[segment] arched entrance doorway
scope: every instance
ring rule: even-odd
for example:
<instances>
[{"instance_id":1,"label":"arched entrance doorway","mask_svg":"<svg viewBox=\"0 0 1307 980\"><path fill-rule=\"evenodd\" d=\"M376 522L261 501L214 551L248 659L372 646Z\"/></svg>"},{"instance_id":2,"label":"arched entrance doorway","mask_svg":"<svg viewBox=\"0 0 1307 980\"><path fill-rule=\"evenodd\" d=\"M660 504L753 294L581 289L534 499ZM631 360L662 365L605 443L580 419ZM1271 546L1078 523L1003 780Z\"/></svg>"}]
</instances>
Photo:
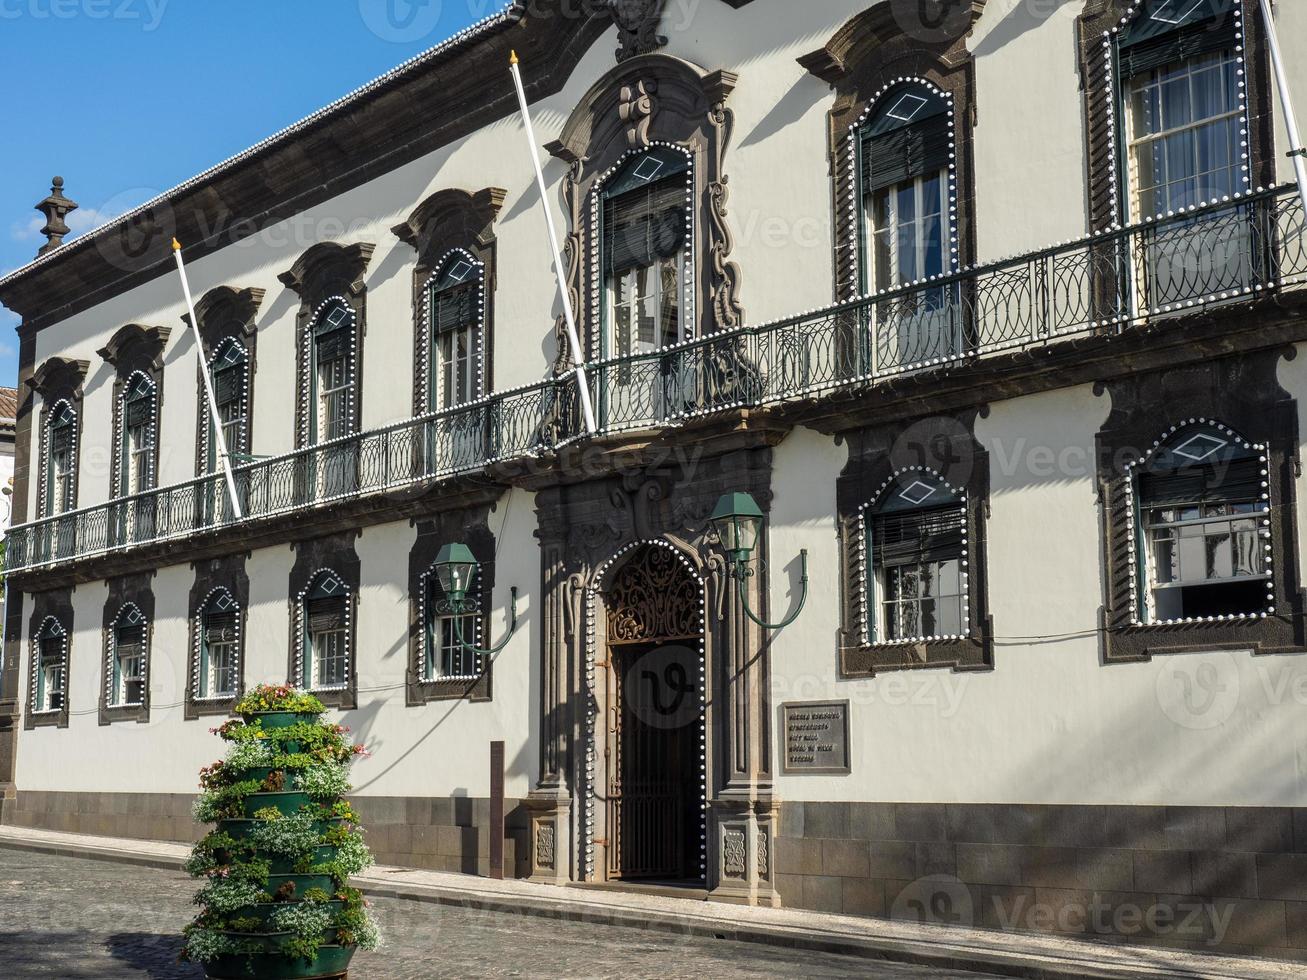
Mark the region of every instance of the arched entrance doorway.
<instances>
[{"instance_id":1,"label":"arched entrance doorway","mask_svg":"<svg viewBox=\"0 0 1307 980\"><path fill-rule=\"evenodd\" d=\"M613 575L604 593L607 628L606 710L607 878L626 880L694 880L703 878L704 784L704 586L683 557L670 546L650 542L639 547Z\"/></svg>"}]
</instances>

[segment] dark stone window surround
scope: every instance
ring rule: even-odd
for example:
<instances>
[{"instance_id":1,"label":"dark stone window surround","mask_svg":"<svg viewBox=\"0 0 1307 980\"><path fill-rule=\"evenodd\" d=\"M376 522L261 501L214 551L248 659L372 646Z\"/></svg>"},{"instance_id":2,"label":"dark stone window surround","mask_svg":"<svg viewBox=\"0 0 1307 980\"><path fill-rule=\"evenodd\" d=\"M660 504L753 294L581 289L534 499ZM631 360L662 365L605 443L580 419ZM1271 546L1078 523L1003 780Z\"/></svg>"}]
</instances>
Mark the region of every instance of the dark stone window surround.
<instances>
[{"instance_id":1,"label":"dark stone window surround","mask_svg":"<svg viewBox=\"0 0 1307 980\"><path fill-rule=\"evenodd\" d=\"M320 572L331 571L350 589L348 600L348 679L344 689L313 692L326 706L347 710L356 708L359 664L358 635L359 594L361 579L361 563L356 550L356 540L360 532L352 530L313 540L296 542L292 547L296 555L288 580L289 636L287 670L288 683L297 687L302 683L296 672L304 638L304 596Z\"/></svg>"},{"instance_id":2,"label":"dark stone window surround","mask_svg":"<svg viewBox=\"0 0 1307 980\"><path fill-rule=\"evenodd\" d=\"M1087 0L1077 23L1081 81L1085 102L1087 163L1089 185L1087 189L1090 231L1099 231L1122 223L1122 195L1129 193L1120 176L1126 151L1117 86L1108 76L1103 37L1120 26L1121 19L1139 5L1139 0ZM1249 128L1249 189L1272 186L1276 183L1274 143L1274 107L1265 32L1261 23L1260 6L1253 0L1243 0L1244 47L1241 55L1244 71L1246 105L1244 119Z\"/></svg>"},{"instance_id":3,"label":"dark stone window surround","mask_svg":"<svg viewBox=\"0 0 1307 980\"><path fill-rule=\"evenodd\" d=\"M196 303L196 314L205 363L210 363L221 345L228 338L234 338L245 351L247 360L245 383L246 442L251 452L253 447L254 400L257 344L258 335L255 320L265 294L264 290L256 288L237 290L228 286L219 286L209 291ZM196 386L198 402L196 444L196 476L206 476L209 444L212 432L203 380L197 365ZM182 319L189 322L189 314L185 314Z\"/></svg>"},{"instance_id":4,"label":"dark stone window surround","mask_svg":"<svg viewBox=\"0 0 1307 980\"><path fill-rule=\"evenodd\" d=\"M24 730L30 730L42 727L68 728L69 724L72 639L74 635L74 612L72 600L74 589L69 588L31 595L33 605L27 633L29 650L29 682L24 719ZM65 632L64 645L64 695L62 708L56 712L35 712L34 707L36 684L36 672L39 666L39 652L36 637L46 620L52 617Z\"/></svg>"},{"instance_id":5,"label":"dark stone window surround","mask_svg":"<svg viewBox=\"0 0 1307 980\"><path fill-rule=\"evenodd\" d=\"M688 62L664 54L646 53L627 58L592 86L580 100L557 140L546 148L569 168L562 187L571 224L565 243L566 278L586 358L602 357L600 326L604 302L597 235L599 195L605 179L611 176L625 159L659 144L675 147L690 154L695 189L691 206L694 332L697 337L740 326L746 320L739 299L740 269L730 260L734 239L727 223L729 191L723 164L734 126L734 113L726 104L738 76L723 70L708 72ZM561 315L555 324L559 371L570 363L570 352Z\"/></svg>"},{"instance_id":6,"label":"dark stone window surround","mask_svg":"<svg viewBox=\"0 0 1307 980\"><path fill-rule=\"evenodd\" d=\"M430 196L415 209L406 220L391 229L394 235L418 253L413 275L414 349L413 413L415 417L427 414L432 356L428 304L430 287L449 257L460 250L480 265L482 309L477 352L478 387L474 395L474 400L493 392L494 336L494 299L497 283L497 248L494 224L507 197L507 190L490 187L473 193L454 189L442 190Z\"/></svg>"},{"instance_id":7,"label":"dark stone window surround","mask_svg":"<svg viewBox=\"0 0 1307 980\"><path fill-rule=\"evenodd\" d=\"M458 542L466 543L480 564L475 590L480 610L478 618L479 641L467 638L468 642L484 648L490 645L489 627L493 601L497 544L487 522L493 505L489 503L465 509L449 511L412 521L418 534L409 555L408 589L409 593L409 657L406 681L406 705L413 706L438 701L466 699L477 703L492 700L493 659L486 657L480 676L474 680L424 680L421 669L425 642L426 592L436 555L444 544Z\"/></svg>"},{"instance_id":8,"label":"dark stone window surround","mask_svg":"<svg viewBox=\"0 0 1307 980\"><path fill-rule=\"evenodd\" d=\"M150 572L108 580L108 592L103 613L101 665L102 673L99 694L99 724L103 726L125 721L147 724L150 720L151 680L153 669L153 631L155 619L155 601L151 583L154 573ZM108 703L108 688L112 674L111 656L114 652L114 628L120 613L129 605L136 606L145 620L144 635L144 671L142 704L127 706L113 706Z\"/></svg>"},{"instance_id":9,"label":"dark stone window surround","mask_svg":"<svg viewBox=\"0 0 1307 980\"><path fill-rule=\"evenodd\" d=\"M363 395L362 389L366 327L366 286L363 280L375 247L369 243L341 244L325 242L313 246L298 259L291 269L279 276L279 281L298 295L301 301L296 323L296 351L297 363L296 400L297 410L295 440L296 449L308 446L310 437L312 353L312 330L319 308L333 297L340 297L354 313L354 396L352 402L352 423L355 433L361 430Z\"/></svg>"},{"instance_id":10,"label":"dark stone window surround","mask_svg":"<svg viewBox=\"0 0 1307 980\"><path fill-rule=\"evenodd\" d=\"M864 677L891 670L949 667L956 671L988 670L993 668L993 629L987 598L986 538L989 486L989 457L974 436L977 409L958 416L879 424L841 433L849 448L849 461L838 478L836 488L842 568L842 622L839 637L841 677ZM869 643L865 606L870 575L864 543L865 513L896 474L925 469L952 485L964 497L966 514L965 533L967 633L964 637Z\"/></svg>"},{"instance_id":11,"label":"dark stone window surround","mask_svg":"<svg viewBox=\"0 0 1307 980\"><path fill-rule=\"evenodd\" d=\"M966 46L966 34L984 9L984 2L971 2L966 17L952 16L944 30L927 30L916 36L905 33L889 2L883 2L853 17L821 48L797 60L806 70L831 85L837 97L829 115L828 149L833 182L836 298L841 301L862 295L862 202L858 200L856 130L886 91L899 84L916 80L940 92L950 104L954 157L950 170L949 200L954 267L963 269L975 262L973 129L977 118L974 62Z\"/></svg>"},{"instance_id":12,"label":"dark stone window surround","mask_svg":"<svg viewBox=\"0 0 1307 980\"><path fill-rule=\"evenodd\" d=\"M76 416L73 435L70 510L77 508L80 467L80 446L83 427L83 386L89 366L89 361L52 357L45 362L27 382L28 386L40 396L42 404L39 419L39 465L36 515L43 517L47 512L49 455L48 436L51 411L62 401L66 401Z\"/></svg>"},{"instance_id":13,"label":"dark stone window surround","mask_svg":"<svg viewBox=\"0 0 1307 980\"><path fill-rule=\"evenodd\" d=\"M192 563L195 579L190 591L188 601L189 642L185 690L184 719L189 720L216 715L228 715L244 691L246 664L246 630L249 601L249 580L246 570L247 553L240 553L221 558ZM236 693L233 697L221 699L200 699L196 696L198 688L199 653L204 610L211 596L222 589L229 592L237 604L238 666Z\"/></svg>"},{"instance_id":14,"label":"dark stone window surround","mask_svg":"<svg viewBox=\"0 0 1307 980\"><path fill-rule=\"evenodd\" d=\"M123 398L126 387L135 374L142 373L154 384L153 456L151 463L151 486L159 484L159 463L161 447L161 424L164 402L164 370L163 355L171 330L165 327L147 327L137 324L128 324L118 330L108 344L97 353L115 368L116 374L113 390L112 450L110 500L122 496L123 479L121 443L123 436Z\"/></svg>"},{"instance_id":15,"label":"dark stone window surround","mask_svg":"<svg viewBox=\"0 0 1307 980\"><path fill-rule=\"evenodd\" d=\"M1281 356L1291 360L1297 352L1290 347L1261 351L1155 373L1135 375L1097 386L1095 390L1112 398L1112 410L1096 438L1098 491L1104 524L1105 596L1101 614L1103 658L1108 663L1147 661L1155 654L1251 649L1257 654L1307 652L1307 599L1302 592L1293 518L1296 511L1296 478L1301 468L1296 401L1278 383L1276 368ZM1127 465L1145 457L1175 426L1202 418L1228 426L1252 443L1265 446L1268 461L1274 613L1241 619L1137 625L1131 566L1133 479Z\"/></svg>"}]
</instances>

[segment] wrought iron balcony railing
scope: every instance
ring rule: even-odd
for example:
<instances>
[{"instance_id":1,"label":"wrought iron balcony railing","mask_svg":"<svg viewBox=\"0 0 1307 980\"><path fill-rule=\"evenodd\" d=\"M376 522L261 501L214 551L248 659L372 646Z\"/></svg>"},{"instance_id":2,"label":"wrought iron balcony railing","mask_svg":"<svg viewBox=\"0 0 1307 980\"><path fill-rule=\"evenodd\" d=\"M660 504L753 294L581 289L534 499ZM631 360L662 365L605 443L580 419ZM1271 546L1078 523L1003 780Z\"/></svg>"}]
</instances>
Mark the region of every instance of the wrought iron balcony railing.
<instances>
[{"instance_id":1,"label":"wrought iron balcony railing","mask_svg":"<svg viewBox=\"0 0 1307 980\"><path fill-rule=\"evenodd\" d=\"M942 369L1017 348L1050 345L1077 334L1122 332L1174 313L1284 290L1307 281L1302 205L1296 191L1283 188L1248 194L966 271L889 289L857 300L754 327L720 333L650 353L598 361L588 372L602 433L658 428L723 411L821 397L835 390L869 386L898 375ZM236 480L245 523L481 470L491 463L544 456L584 435L575 380L568 374L449 410L238 467ZM221 476L213 475L14 527L8 533L7 570L22 571L208 532L237 523Z\"/></svg>"}]
</instances>

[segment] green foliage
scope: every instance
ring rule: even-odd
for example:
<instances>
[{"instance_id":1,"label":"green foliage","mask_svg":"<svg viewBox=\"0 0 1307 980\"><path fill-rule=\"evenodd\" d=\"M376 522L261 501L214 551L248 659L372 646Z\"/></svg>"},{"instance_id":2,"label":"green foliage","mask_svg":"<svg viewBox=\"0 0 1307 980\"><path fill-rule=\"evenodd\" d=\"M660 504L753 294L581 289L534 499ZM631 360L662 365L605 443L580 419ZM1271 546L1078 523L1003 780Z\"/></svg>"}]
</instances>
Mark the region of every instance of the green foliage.
<instances>
[{"instance_id":1,"label":"green foliage","mask_svg":"<svg viewBox=\"0 0 1307 980\"><path fill-rule=\"evenodd\" d=\"M318 763L310 766L304 770L300 780L300 786L312 799L330 801L338 798L351 790L347 765L336 763Z\"/></svg>"},{"instance_id":2,"label":"green foliage","mask_svg":"<svg viewBox=\"0 0 1307 980\"><path fill-rule=\"evenodd\" d=\"M246 715L261 712L283 711L305 714L322 714L326 709L320 700L311 694L283 685L259 685L245 694L235 705L235 714Z\"/></svg>"},{"instance_id":3,"label":"green foliage","mask_svg":"<svg viewBox=\"0 0 1307 980\"><path fill-rule=\"evenodd\" d=\"M234 912L252 905L268 901L268 896L265 890L250 881L227 879L217 879L209 882L194 898L195 903L212 912L223 914Z\"/></svg>"},{"instance_id":4,"label":"green foliage","mask_svg":"<svg viewBox=\"0 0 1307 980\"><path fill-rule=\"evenodd\" d=\"M193 807L194 818L200 823L209 823L224 819L242 818L244 811L243 801L246 797L261 790L261 782L257 780L243 780L222 787L208 790L197 798Z\"/></svg>"},{"instance_id":5,"label":"green foliage","mask_svg":"<svg viewBox=\"0 0 1307 980\"><path fill-rule=\"evenodd\" d=\"M258 850L278 857L293 859L310 853L321 844L322 835L317 828L317 822L313 813L308 811L289 816L278 815L278 819L260 820L251 834L251 840Z\"/></svg>"},{"instance_id":6,"label":"green foliage","mask_svg":"<svg viewBox=\"0 0 1307 980\"><path fill-rule=\"evenodd\" d=\"M332 925L334 916L331 909L322 903L307 900L283 906L273 913L272 922L276 931L291 933L293 937L282 944L287 953L312 960L322 943L324 934Z\"/></svg>"}]
</instances>

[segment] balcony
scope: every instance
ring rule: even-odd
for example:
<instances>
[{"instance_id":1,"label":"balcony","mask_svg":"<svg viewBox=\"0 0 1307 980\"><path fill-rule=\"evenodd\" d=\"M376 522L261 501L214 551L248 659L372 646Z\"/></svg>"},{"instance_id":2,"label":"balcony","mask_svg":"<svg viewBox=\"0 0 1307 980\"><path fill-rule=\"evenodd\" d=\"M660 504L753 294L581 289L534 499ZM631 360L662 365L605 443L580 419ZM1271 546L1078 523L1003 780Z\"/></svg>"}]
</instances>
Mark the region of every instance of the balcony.
<instances>
[{"instance_id":1,"label":"balcony","mask_svg":"<svg viewBox=\"0 0 1307 980\"><path fill-rule=\"evenodd\" d=\"M651 353L595 362L588 371L601 434L656 429L745 407L758 408L872 388L902 376L957 367L1008 351L1054 346L1084 336L1124 334L1183 312L1280 293L1307 282L1302 206L1295 187L1245 195L1033 253L893 289L780 321L718 334ZM212 475L15 527L8 534L7 572L24 572L254 522L483 470L488 464L545 456L585 436L574 377L568 375L491 396L483 401L242 466L234 472L243 518L235 518L222 475Z\"/></svg>"}]
</instances>

